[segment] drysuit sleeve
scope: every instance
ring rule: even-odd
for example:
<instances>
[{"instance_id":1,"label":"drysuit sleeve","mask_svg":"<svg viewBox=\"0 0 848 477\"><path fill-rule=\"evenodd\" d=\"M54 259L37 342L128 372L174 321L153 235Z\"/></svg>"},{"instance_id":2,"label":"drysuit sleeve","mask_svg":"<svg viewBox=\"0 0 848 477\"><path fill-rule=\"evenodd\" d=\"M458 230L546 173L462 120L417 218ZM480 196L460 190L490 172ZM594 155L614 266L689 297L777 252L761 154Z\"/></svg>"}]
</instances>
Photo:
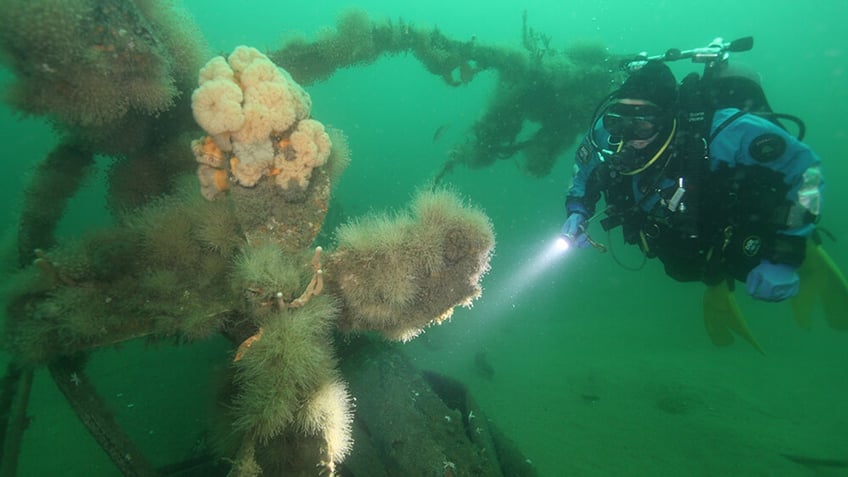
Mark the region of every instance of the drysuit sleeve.
<instances>
[{"instance_id":1,"label":"drysuit sleeve","mask_svg":"<svg viewBox=\"0 0 848 477\"><path fill-rule=\"evenodd\" d=\"M580 213L588 217L594 214L596 205L601 195L601 186L597 177L597 169L601 162L601 157L588 133L581 142L576 151L571 184L568 189L565 203L567 214ZM599 131L593 131L596 135Z\"/></svg>"},{"instance_id":2,"label":"drysuit sleeve","mask_svg":"<svg viewBox=\"0 0 848 477\"><path fill-rule=\"evenodd\" d=\"M755 171L762 168L772 172L782 180L786 192L783 203L768 204L771 209L761 211L764 216L771 217L778 234L777 242L796 242L791 248L803 245L804 239L810 235L821 212L824 183L820 159L809 147L769 120L753 114L745 114L728 124L710 143L711 170L723 167L738 168L742 167ZM779 246L767 259L785 263L800 262L804 257L781 256L783 247ZM723 123L739 110L725 109L716 112L713 124L714 128Z\"/></svg>"}]
</instances>

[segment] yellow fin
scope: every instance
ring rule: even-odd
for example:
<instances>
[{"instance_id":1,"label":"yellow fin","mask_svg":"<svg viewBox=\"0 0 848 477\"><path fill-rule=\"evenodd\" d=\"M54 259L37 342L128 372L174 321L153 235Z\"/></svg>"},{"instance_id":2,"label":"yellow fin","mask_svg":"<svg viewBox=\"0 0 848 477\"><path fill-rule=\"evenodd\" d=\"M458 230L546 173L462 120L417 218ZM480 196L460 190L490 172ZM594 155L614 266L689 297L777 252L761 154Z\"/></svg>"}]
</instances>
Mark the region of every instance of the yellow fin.
<instances>
[{"instance_id":1,"label":"yellow fin","mask_svg":"<svg viewBox=\"0 0 848 477\"><path fill-rule=\"evenodd\" d=\"M722 285L706 287L703 300L703 309L704 323L709 337L715 346L723 347L731 345L735 340L732 333L727 325L727 320L724 316L730 312L727 302L723 296Z\"/></svg>"},{"instance_id":2,"label":"yellow fin","mask_svg":"<svg viewBox=\"0 0 848 477\"><path fill-rule=\"evenodd\" d=\"M838 267L822 247L808 240L806 257L798 272L800 280L799 294L791 299L791 303L796 321L802 328L810 328L817 303L821 301L824 311L825 318L831 328L839 330L848 330L848 282Z\"/></svg>"},{"instance_id":3,"label":"yellow fin","mask_svg":"<svg viewBox=\"0 0 848 477\"><path fill-rule=\"evenodd\" d=\"M848 282L844 275L826 252L821 246L816 246L814 254L816 260L820 262L820 274L822 283L821 296L825 317L830 327L839 330L848 330Z\"/></svg>"},{"instance_id":4,"label":"yellow fin","mask_svg":"<svg viewBox=\"0 0 848 477\"><path fill-rule=\"evenodd\" d=\"M715 346L727 346L733 343L735 334L744 339L762 354L766 354L764 350L753 335L744 318L733 294L725 281L717 285L707 287L704 294L703 305L705 325L709 336Z\"/></svg>"},{"instance_id":5,"label":"yellow fin","mask_svg":"<svg viewBox=\"0 0 848 477\"><path fill-rule=\"evenodd\" d=\"M820 294L824 284L822 269L824 265L818 252L819 247L814 244L812 240L807 240L807 247L805 260L799 268L798 273L800 282L798 294L790 299L791 304L796 322L801 328L808 329L812 328L812 319L816 306L819 302Z\"/></svg>"}]
</instances>

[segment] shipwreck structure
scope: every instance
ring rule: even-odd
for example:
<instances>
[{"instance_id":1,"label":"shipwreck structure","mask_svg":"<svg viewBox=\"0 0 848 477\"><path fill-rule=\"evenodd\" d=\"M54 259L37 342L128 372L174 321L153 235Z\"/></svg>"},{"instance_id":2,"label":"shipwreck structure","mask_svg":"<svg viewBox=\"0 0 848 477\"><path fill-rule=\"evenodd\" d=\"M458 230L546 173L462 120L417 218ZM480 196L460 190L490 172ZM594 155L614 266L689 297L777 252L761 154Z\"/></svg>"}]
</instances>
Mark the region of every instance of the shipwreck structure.
<instances>
[{"instance_id":1,"label":"shipwreck structure","mask_svg":"<svg viewBox=\"0 0 848 477\"><path fill-rule=\"evenodd\" d=\"M27 407L34 368L45 366L78 416L124 475L159 475L169 473L152 467L112 417L84 368L90 351L134 339L193 341L224 334L232 346L229 384L222 391L222 411L235 443L186 466L202 466L206 475L312 475L316 473L352 475L396 475L415 468L423 475L533 475L532 466L494 429L458 382L418 370L373 334L390 341L407 341L476 299L496 240L487 216L438 183L454 166L484 167L501 158L521 156L525 172L545 176L559 153L571 145L613 76L602 48L586 45L558 52L524 20L521 48L493 47L475 38L460 41L404 21L374 21L361 11L343 15L334 29L313 40L294 39L267 55L245 45L209 60L190 19L170 3L155 1L1 1L0 57L17 78L5 98L15 109L49 119L62 141L38 166L25 194L18 230L19 268L5 289L4 346L14 357L3 380L0 401L0 475L13 475L27 423ZM351 158L344 134L311 117L311 98L302 86L329 79L339 68L366 65L382 56L409 52L450 86L462 86L484 70L496 71L499 81L488 108L447 159L432 191L420 192L407 208L355 219L337 228L331 248L316 246L335 186ZM109 172L109 203L117 224L65 244L55 241L55 226L99 154L117 158ZM404 398L383 402L381 395Z\"/></svg>"}]
</instances>

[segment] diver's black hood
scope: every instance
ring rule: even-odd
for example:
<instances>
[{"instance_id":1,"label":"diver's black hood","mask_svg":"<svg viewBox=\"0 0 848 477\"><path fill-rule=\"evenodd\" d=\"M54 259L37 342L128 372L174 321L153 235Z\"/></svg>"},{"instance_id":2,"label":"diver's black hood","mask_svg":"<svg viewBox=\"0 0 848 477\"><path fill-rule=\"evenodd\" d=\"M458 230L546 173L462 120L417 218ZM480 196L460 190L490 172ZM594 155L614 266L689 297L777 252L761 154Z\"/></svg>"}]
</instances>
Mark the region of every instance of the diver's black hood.
<instances>
[{"instance_id":1,"label":"diver's black hood","mask_svg":"<svg viewBox=\"0 0 848 477\"><path fill-rule=\"evenodd\" d=\"M664 110L669 111L674 110L677 99L677 82L669 67L662 61L651 60L647 62L644 66L630 75L612 97L616 99L638 99L650 101Z\"/></svg>"}]
</instances>

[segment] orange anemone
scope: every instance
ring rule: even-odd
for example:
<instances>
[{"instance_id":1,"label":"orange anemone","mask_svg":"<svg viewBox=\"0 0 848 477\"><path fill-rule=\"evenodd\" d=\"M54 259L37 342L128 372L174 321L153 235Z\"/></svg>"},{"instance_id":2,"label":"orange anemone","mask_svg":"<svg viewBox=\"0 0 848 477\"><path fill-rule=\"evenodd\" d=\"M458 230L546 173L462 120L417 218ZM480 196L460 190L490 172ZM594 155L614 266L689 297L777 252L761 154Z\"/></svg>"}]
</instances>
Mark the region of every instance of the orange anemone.
<instances>
[{"instance_id":1,"label":"orange anemone","mask_svg":"<svg viewBox=\"0 0 848 477\"><path fill-rule=\"evenodd\" d=\"M224 191L228 190L229 186L228 177L227 171L220 169L216 169L213 177L216 188L220 191Z\"/></svg>"},{"instance_id":2,"label":"orange anemone","mask_svg":"<svg viewBox=\"0 0 848 477\"><path fill-rule=\"evenodd\" d=\"M222 152L218 146L215 143L211 136L206 136L206 137L202 146L202 150L203 154L211 157L216 160L220 160L222 156Z\"/></svg>"}]
</instances>

